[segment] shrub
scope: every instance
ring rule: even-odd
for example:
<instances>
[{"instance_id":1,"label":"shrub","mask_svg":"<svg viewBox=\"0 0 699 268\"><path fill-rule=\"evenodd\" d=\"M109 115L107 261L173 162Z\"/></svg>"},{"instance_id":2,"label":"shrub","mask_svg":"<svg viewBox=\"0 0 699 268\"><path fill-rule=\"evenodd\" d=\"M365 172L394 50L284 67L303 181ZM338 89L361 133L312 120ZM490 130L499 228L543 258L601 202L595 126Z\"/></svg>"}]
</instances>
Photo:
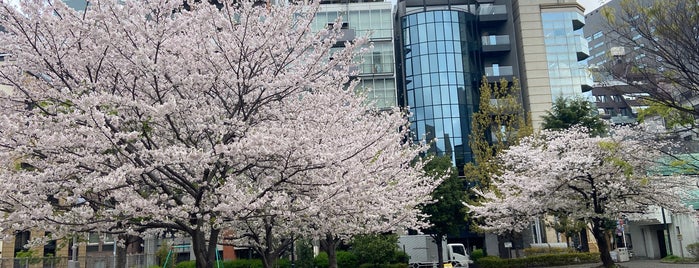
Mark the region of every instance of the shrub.
<instances>
[{"instance_id":1,"label":"shrub","mask_svg":"<svg viewBox=\"0 0 699 268\"><path fill-rule=\"evenodd\" d=\"M311 240L305 239L301 239L296 241L296 252L297 254L296 267L313 267L314 259L314 255L313 246Z\"/></svg>"},{"instance_id":2,"label":"shrub","mask_svg":"<svg viewBox=\"0 0 699 268\"><path fill-rule=\"evenodd\" d=\"M360 265L359 268L407 268L409 264L405 263L401 263L385 264L374 264L367 263Z\"/></svg>"},{"instance_id":3,"label":"shrub","mask_svg":"<svg viewBox=\"0 0 699 268\"><path fill-rule=\"evenodd\" d=\"M699 242L696 243L688 244L686 248L689 254L694 257L695 260L699 261Z\"/></svg>"},{"instance_id":4,"label":"shrub","mask_svg":"<svg viewBox=\"0 0 699 268\"><path fill-rule=\"evenodd\" d=\"M317 268L325 268L329 267L329 263L328 256L326 252L320 252L314 259L314 266Z\"/></svg>"},{"instance_id":5,"label":"shrub","mask_svg":"<svg viewBox=\"0 0 699 268\"><path fill-rule=\"evenodd\" d=\"M394 260L398 249L397 245L398 237L397 235L377 235L356 235L351 242L352 252L358 259L359 263L371 263L376 264L389 263Z\"/></svg>"},{"instance_id":6,"label":"shrub","mask_svg":"<svg viewBox=\"0 0 699 268\"><path fill-rule=\"evenodd\" d=\"M224 264L224 268L263 268L262 260L258 259L237 259L235 260L230 261L226 261L222 264Z\"/></svg>"},{"instance_id":7,"label":"shrub","mask_svg":"<svg viewBox=\"0 0 699 268\"><path fill-rule=\"evenodd\" d=\"M525 258L509 259L504 259L494 256L488 256L479 258L477 264L482 268L512 268L537 267L558 266L579 263L592 263L599 262L600 258L598 253L564 253L562 254L548 254L524 257Z\"/></svg>"},{"instance_id":8,"label":"shrub","mask_svg":"<svg viewBox=\"0 0 699 268\"><path fill-rule=\"evenodd\" d=\"M352 253L347 251L338 251L336 252L337 262L338 268L354 268L358 266L358 260L356 256Z\"/></svg>"},{"instance_id":9,"label":"shrub","mask_svg":"<svg viewBox=\"0 0 699 268\"><path fill-rule=\"evenodd\" d=\"M189 260L191 261L185 261L177 263L174 267L177 268L195 268L196 266L196 262L193 260ZM162 267L161 265L160 267Z\"/></svg>"},{"instance_id":10,"label":"shrub","mask_svg":"<svg viewBox=\"0 0 699 268\"><path fill-rule=\"evenodd\" d=\"M410 256L406 253L402 251L397 251L392 262L393 263L398 263L400 264L405 263L409 263Z\"/></svg>"},{"instance_id":11,"label":"shrub","mask_svg":"<svg viewBox=\"0 0 699 268\"><path fill-rule=\"evenodd\" d=\"M474 262L479 259L483 257L485 257L485 253L483 249L476 249L472 251L470 255L470 259L474 261Z\"/></svg>"},{"instance_id":12,"label":"shrub","mask_svg":"<svg viewBox=\"0 0 699 268\"><path fill-rule=\"evenodd\" d=\"M576 253L577 251L571 248L549 247L539 247L535 248L525 248L524 251L525 255L529 256L534 255L551 254L572 253Z\"/></svg>"}]
</instances>

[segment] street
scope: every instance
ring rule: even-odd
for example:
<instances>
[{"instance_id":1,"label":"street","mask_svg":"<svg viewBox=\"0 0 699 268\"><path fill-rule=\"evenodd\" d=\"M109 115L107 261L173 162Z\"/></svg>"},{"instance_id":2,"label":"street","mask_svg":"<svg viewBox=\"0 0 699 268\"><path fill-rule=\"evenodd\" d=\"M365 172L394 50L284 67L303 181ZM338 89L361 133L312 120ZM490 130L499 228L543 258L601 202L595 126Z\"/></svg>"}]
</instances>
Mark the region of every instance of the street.
<instances>
[{"instance_id":1,"label":"street","mask_svg":"<svg viewBox=\"0 0 699 268\"><path fill-rule=\"evenodd\" d=\"M619 263L622 267L633 268L692 268L699 267L699 263L683 264L677 264L663 263L659 260L637 259L632 259L631 261ZM588 268L599 267L600 263L595 264L583 264L577 265L557 266L555 267L578 268Z\"/></svg>"}]
</instances>

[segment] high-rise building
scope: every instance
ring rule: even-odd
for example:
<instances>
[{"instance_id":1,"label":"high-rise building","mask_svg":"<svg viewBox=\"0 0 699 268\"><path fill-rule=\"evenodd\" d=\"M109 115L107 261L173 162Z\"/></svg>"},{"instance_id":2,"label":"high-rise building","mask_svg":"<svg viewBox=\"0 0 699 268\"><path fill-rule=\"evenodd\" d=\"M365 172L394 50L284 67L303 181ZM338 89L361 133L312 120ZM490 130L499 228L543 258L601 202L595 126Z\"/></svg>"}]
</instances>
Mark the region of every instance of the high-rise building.
<instances>
[{"instance_id":1,"label":"high-rise building","mask_svg":"<svg viewBox=\"0 0 699 268\"><path fill-rule=\"evenodd\" d=\"M582 62L589 54L587 44L581 30L585 22L583 14L584 8L574 0L398 0L395 23L398 99L400 105L409 106L412 114L411 127L415 140L437 140L431 149L438 154L450 154L457 168L472 160L472 154L468 144L468 137L471 131L471 116L478 110L479 84L484 75L491 83L502 79L511 80L517 77L521 82L524 108L531 113L534 128L538 128L542 117L557 97L567 98L581 96L582 92L590 90L592 82Z\"/></svg>"},{"instance_id":2,"label":"high-rise building","mask_svg":"<svg viewBox=\"0 0 699 268\"><path fill-rule=\"evenodd\" d=\"M518 36L517 45L517 51L520 61L521 77L525 107L531 114L534 127L538 128L542 122L541 116L551 108L552 101L559 97L568 98L582 96L582 92L592 90L592 80L584 61L590 55L587 43L583 36L583 28L585 24L584 9L576 0L513 0L516 27Z\"/></svg>"},{"instance_id":3,"label":"high-rise building","mask_svg":"<svg viewBox=\"0 0 699 268\"><path fill-rule=\"evenodd\" d=\"M573 0L397 0L394 28L396 39L396 71L398 90L398 104L410 107L411 114L411 130L415 140L435 140L431 149L433 153L450 155L459 170L467 163L473 161L472 153L469 143L473 113L478 111L480 81L485 77L492 83L503 79L511 81L515 78L519 79L522 87L522 105L530 113L535 128L540 128L542 117L557 97L570 98L580 96L591 89L592 81L582 61L590 55L581 29L585 25L584 8ZM520 241L512 241L515 248L522 248L530 244L547 242L546 236L555 237L555 233L548 234L542 222L534 221L531 229L524 232ZM488 252L508 256L495 236L485 236L485 242Z\"/></svg>"},{"instance_id":4,"label":"high-rise building","mask_svg":"<svg viewBox=\"0 0 699 268\"><path fill-rule=\"evenodd\" d=\"M590 57L586 60L589 68L593 74L595 84L592 93L601 118L607 120L613 124L626 124L635 123L638 112L648 106L639 100L649 95L635 85L643 82L644 77L631 71L633 65L629 62L638 60L644 57L643 44L633 46L620 40L619 35L609 26L604 10L609 10L615 17L621 14L621 0L612 0L601 7L589 13L585 16L588 23L584 28L584 34L590 48ZM629 29L632 39L642 42L640 34L633 29ZM645 4L651 3L655 0L640 0Z\"/></svg>"},{"instance_id":5,"label":"high-rise building","mask_svg":"<svg viewBox=\"0 0 699 268\"><path fill-rule=\"evenodd\" d=\"M497 81L501 79L511 80L520 75L517 54L511 42L515 39L511 1L490 1L486 4L471 0L453 1L407 1L398 1L396 20L397 51L400 58L398 62L399 92L399 101L402 105L410 107L413 122L411 126L416 139L437 140L431 149L438 154L451 154L456 167L461 167L466 163L472 161L472 154L468 142L468 137L471 131L473 113L478 110L479 93L478 89L483 76L490 81Z\"/></svg>"},{"instance_id":6,"label":"high-rise building","mask_svg":"<svg viewBox=\"0 0 699 268\"><path fill-rule=\"evenodd\" d=\"M378 108L396 107L396 99L395 66L393 44L392 3L380 0L323 0L312 26L315 31L333 24L338 17L342 18L344 37L340 42L348 41L357 37L368 36L370 42L373 46L373 50L364 56L359 67L359 77L360 81L359 88L368 90L368 98L376 104Z\"/></svg>"}]
</instances>

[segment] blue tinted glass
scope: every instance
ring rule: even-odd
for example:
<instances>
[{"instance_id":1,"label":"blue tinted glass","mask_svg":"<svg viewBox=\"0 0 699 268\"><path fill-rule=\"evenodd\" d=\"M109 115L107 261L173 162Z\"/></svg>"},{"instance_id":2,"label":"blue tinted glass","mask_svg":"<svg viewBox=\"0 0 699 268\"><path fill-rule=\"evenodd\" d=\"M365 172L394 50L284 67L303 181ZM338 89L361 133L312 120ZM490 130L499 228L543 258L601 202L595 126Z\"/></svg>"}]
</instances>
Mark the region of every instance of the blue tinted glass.
<instances>
[{"instance_id":1,"label":"blue tinted glass","mask_svg":"<svg viewBox=\"0 0 699 268\"><path fill-rule=\"evenodd\" d=\"M436 23L434 24L435 30L436 40L440 41L445 40L444 29L444 23L440 23Z\"/></svg>"},{"instance_id":2,"label":"blue tinted glass","mask_svg":"<svg viewBox=\"0 0 699 268\"><path fill-rule=\"evenodd\" d=\"M433 103L438 104L441 100L439 87L432 87L431 93L432 97Z\"/></svg>"},{"instance_id":3,"label":"blue tinted glass","mask_svg":"<svg viewBox=\"0 0 699 268\"><path fill-rule=\"evenodd\" d=\"M436 40L436 30L434 26L434 24L428 24L427 31L427 40L433 41Z\"/></svg>"},{"instance_id":4,"label":"blue tinted glass","mask_svg":"<svg viewBox=\"0 0 699 268\"><path fill-rule=\"evenodd\" d=\"M430 76L428 74L424 74L423 73L422 78L423 85L432 85L432 81L430 81Z\"/></svg>"},{"instance_id":5,"label":"blue tinted glass","mask_svg":"<svg viewBox=\"0 0 699 268\"><path fill-rule=\"evenodd\" d=\"M418 13L417 16L417 23L420 24L424 24L425 22L425 13Z\"/></svg>"},{"instance_id":6,"label":"blue tinted glass","mask_svg":"<svg viewBox=\"0 0 699 268\"><path fill-rule=\"evenodd\" d=\"M435 127L436 137L437 137L441 139L444 135L443 121L441 119L437 119L433 121L435 122Z\"/></svg>"},{"instance_id":7,"label":"blue tinted glass","mask_svg":"<svg viewBox=\"0 0 699 268\"><path fill-rule=\"evenodd\" d=\"M446 46L444 41L440 41L438 42L437 43L437 52L441 54L443 54L447 51L444 50L446 50L445 46Z\"/></svg>"},{"instance_id":8,"label":"blue tinted glass","mask_svg":"<svg viewBox=\"0 0 699 268\"><path fill-rule=\"evenodd\" d=\"M425 113L425 117L424 118L426 119L430 119L434 118L433 110L431 106L428 106L424 108Z\"/></svg>"},{"instance_id":9,"label":"blue tinted glass","mask_svg":"<svg viewBox=\"0 0 699 268\"><path fill-rule=\"evenodd\" d=\"M419 38L418 37L419 42L424 42L428 40L427 37L427 28L425 24L421 24L417 26L418 30L418 34Z\"/></svg>"},{"instance_id":10,"label":"blue tinted glass","mask_svg":"<svg viewBox=\"0 0 699 268\"><path fill-rule=\"evenodd\" d=\"M452 123L453 119L443 119L444 133L449 135L449 136L453 137ZM445 107L447 107L446 105Z\"/></svg>"},{"instance_id":11,"label":"blue tinted glass","mask_svg":"<svg viewBox=\"0 0 699 268\"><path fill-rule=\"evenodd\" d=\"M431 81L432 85L438 85L440 83L439 80L439 74L437 73L432 73L430 76Z\"/></svg>"},{"instance_id":12,"label":"blue tinted glass","mask_svg":"<svg viewBox=\"0 0 699 268\"><path fill-rule=\"evenodd\" d=\"M442 104L446 104L450 103L449 96L449 87L447 86L441 86L440 89L441 102Z\"/></svg>"},{"instance_id":13,"label":"blue tinted glass","mask_svg":"<svg viewBox=\"0 0 699 268\"><path fill-rule=\"evenodd\" d=\"M433 41L434 42L429 42L428 45L428 49L429 53L433 53L431 54L437 53L437 43Z\"/></svg>"},{"instance_id":14,"label":"blue tinted glass","mask_svg":"<svg viewBox=\"0 0 699 268\"><path fill-rule=\"evenodd\" d=\"M438 11L436 12L435 13L435 21L438 22L442 22L443 20L443 16L444 12L442 11Z\"/></svg>"},{"instance_id":15,"label":"blue tinted glass","mask_svg":"<svg viewBox=\"0 0 699 268\"><path fill-rule=\"evenodd\" d=\"M412 90L410 90L406 92L406 93L408 100L408 104L411 108L411 112L414 113L415 101L414 95L414 91Z\"/></svg>"},{"instance_id":16,"label":"blue tinted glass","mask_svg":"<svg viewBox=\"0 0 699 268\"><path fill-rule=\"evenodd\" d=\"M409 24L407 25L413 26L417 24L417 16L415 15L412 15L408 16L408 18Z\"/></svg>"},{"instance_id":17,"label":"blue tinted glass","mask_svg":"<svg viewBox=\"0 0 699 268\"><path fill-rule=\"evenodd\" d=\"M425 129L426 131L425 125L425 121L423 120L421 120L417 122L417 132L420 136L421 138L425 133Z\"/></svg>"},{"instance_id":18,"label":"blue tinted glass","mask_svg":"<svg viewBox=\"0 0 699 268\"><path fill-rule=\"evenodd\" d=\"M425 87L424 89L423 87L422 93L424 105L430 105L433 103L432 100L431 88L427 87Z\"/></svg>"},{"instance_id":19,"label":"blue tinted glass","mask_svg":"<svg viewBox=\"0 0 699 268\"><path fill-rule=\"evenodd\" d=\"M441 107L442 106L436 105L434 107L433 105L434 117L437 118L442 118L443 116L442 110ZM433 94L433 100L435 96ZM433 91L436 92L438 91Z\"/></svg>"},{"instance_id":20,"label":"blue tinted glass","mask_svg":"<svg viewBox=\"0 0 699 268\"><path fill-rule=\"evenodd\" d=\"M465 136L461 131L460 122L460 120L455 119L453 120L452 121L453 133L455 136L456 137L467 137L467 133Z\"/></svg>"},{"instance_id":21,"label":"blue tinted glass","mask_svg":"<svg viewBox=\"0 0 699 268\"><path fill-rule=\"evenodd\" d=\"M441 133L438 131L437 140L435 144L436 147L439 152L444 152L446 151L445 146L445 142L443 138L443 133L442 135L438 135Z\"/></svg>"},{"instance_id":22,"label":"blue tinted glass","mask_svg":"<svg viewBox=\"0 0 699 268\"><path fill-rule=\"evenodd\" d=\"M424 104L422 96L422 88L417 88L419 89L414 90L415 98L415 107L422 107ZM423 113L421 111L417 111L421 114Z\"/></svg>"},{"instance_id":23,"label":"blue tinted glass","mask_svg":"<svg viewBox=\"0 0 699 268\"><path fill-rule=\"evenodd\" d=\"M445 51L448 53L453 53L454 51L454 43L450 41L445 41Z\"/></svg>"},{"instance_id":24,"label":"blue tinted glass","mask_svg":"<svg viewBox=\"0 0 699 268\"><path fill-rule=\"evenodd\" d=\"M426 14L425 12L426 23L434 23L434 12L427 12Z\"/></svg>"},{"instance_id":25,"label":"blue tinted glass","mask_svg":"<svg viewBox=\"0 0 699 268\"><path fill-rule=\"evenodd\" d=\"M450 23L443 23L442 25L444 32L444 40L453 40L452 33L452 24Z\"/></svg>"},{"instance_id":26,"label":"blue tinted glass","mask_svg":"<svg viewBox=\"0 0 699 268\"><path fill-rule=\"evenodd\" d=\"M451 25L452 33L451 40L460 40L461 38L461 36L459 32L459 24L455 23L452 23Z\"/></svg>"},{"instance_id":27,"label":"blue tinted glass","mask_svg":"<svg viewBox=\"0 0 699 268\"><path fill-rule=\"evenodd\" d=\"M409 29L410 34L409 38L410 37L409 43L414 44L419 42L419 36L418 27L414 26Z\"/></svg>"}]
</instances>

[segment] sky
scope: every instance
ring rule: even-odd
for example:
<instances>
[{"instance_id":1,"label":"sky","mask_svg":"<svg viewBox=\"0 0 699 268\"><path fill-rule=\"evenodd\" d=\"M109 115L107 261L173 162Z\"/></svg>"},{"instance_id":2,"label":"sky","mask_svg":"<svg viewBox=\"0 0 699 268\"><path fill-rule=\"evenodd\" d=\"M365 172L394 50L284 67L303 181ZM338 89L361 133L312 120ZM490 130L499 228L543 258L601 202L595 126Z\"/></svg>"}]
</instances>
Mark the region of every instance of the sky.
<instances>
[{"instance_id":1,"label":"sky","mask_svg":"<svg viewBox=\"0 0 699 268\"><path fill-rule=\"evenodd\" d=\"M599 7L601 4L601 2L604 3L608 2L610 0L578 0L579 3L584 7L585 7L585 13L588 13Z\"/></svg>"}]
</instances>

